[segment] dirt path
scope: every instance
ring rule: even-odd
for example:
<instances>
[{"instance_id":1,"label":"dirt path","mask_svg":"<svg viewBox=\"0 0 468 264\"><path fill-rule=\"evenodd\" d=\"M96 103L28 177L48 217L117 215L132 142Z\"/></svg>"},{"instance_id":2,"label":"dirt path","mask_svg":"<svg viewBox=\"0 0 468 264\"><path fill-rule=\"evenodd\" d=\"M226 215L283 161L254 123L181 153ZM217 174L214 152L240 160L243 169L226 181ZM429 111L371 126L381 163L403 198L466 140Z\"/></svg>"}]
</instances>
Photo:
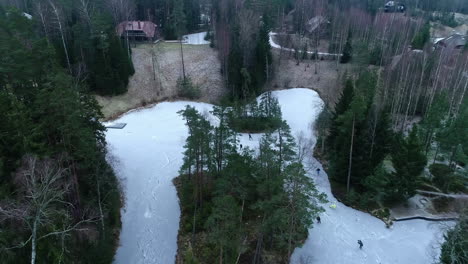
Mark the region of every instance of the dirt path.
<instances>
[{"instance_id":1,"label":"dirt path","mask_svg":"<svg viewBox=\"0 0 468 264\"><path fill-rule=\"evenodd\" d=\"M96 96L97 99L102 108L105 119L113 119L126 111L153 103L163 101L169 101L177 98L177 91L176 87L177 79L182 76L182 68L180 50L180 45L177 43L163 43L153 44L142 44L132 49L132 57L135 69L135 74L130 79L128 87L128 92L122 95L110 97ZM200 86L202 96L198 101L212 103L216 103L227 92L220 72L221 66L217 55L217 51L211 48L207 45L183 45L185 65L187 75L191 77L194 83ZM154 55L154 72L153 69L153 53Z\"/></svg>"}]
</instances>

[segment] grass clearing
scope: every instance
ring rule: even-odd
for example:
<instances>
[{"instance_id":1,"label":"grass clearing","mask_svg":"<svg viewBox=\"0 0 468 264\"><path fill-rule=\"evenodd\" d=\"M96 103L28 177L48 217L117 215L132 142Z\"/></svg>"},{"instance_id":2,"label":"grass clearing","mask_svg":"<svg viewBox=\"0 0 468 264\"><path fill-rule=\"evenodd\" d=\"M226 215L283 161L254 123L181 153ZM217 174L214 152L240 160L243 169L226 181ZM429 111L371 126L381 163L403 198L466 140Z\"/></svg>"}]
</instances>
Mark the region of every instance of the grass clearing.
<instances>
[{"instance_id":1,"label":"grass clearing","mask_svg":"<svg viewBox=\"0 0 468 264\"><path fill-rule=\"evenodd\" d=\"M135 74L130 79L127 93L117 96L95 96L102 108L102 111L106 120L113 119L126 112L132 109L146 106L146 105L162 101L179 99L177 89L177 79L182 76L182 61L181 57L180 44L176 43L171 43L162 42L155 44L140 44L132 49L132 58L135 70ZM214 103L218 102L222 96L227 93L223 79L220 72L221 67L217 51L209 47L209 45L183 45L184 58L186 75L191 77L194 84L200 87L201 95L199 101Z\"/></svg>"}]
</instances>

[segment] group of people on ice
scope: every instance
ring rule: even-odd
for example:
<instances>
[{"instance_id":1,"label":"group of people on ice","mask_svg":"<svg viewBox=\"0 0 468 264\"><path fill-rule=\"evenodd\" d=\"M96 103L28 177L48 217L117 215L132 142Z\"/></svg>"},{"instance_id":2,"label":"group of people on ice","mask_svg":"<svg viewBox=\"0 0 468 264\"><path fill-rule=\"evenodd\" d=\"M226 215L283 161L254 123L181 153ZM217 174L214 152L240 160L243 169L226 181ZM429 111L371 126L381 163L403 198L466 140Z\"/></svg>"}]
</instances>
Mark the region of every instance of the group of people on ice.
<instances>
[{"instance_id":1,"label":"group of people on ice","mask_svg":"<svg viewBox=\"0 0 468 264\"><path fill-rule=\"evenodd\" d=\"M363 245L363 242L361 240L357 240L358 246L359 244L359 249L362 249ZM320 216L317 216L316 219L318 224L322 223L321 222L321 220Z\"/></svg>"},{"instance_id":2,"label":"group of people on ice","mask_svg":"<svg viewBox=\"0 0 468 264\"><path fill-rule=\"evenodd\" d=\"M357 240L358 246L359 244L359 249L362 249L363 245L363 242L361 240ZM321 222L321 220L320 216L317 216L316 219L318 224L322 223ZM335 209L337 204L333 203L330 205L330 209L331 208ZM320 168L317 168L316 171L317 172L317 176L321 175L320 174L320 170L321 172Z\"/></svg>"}]
</instances>

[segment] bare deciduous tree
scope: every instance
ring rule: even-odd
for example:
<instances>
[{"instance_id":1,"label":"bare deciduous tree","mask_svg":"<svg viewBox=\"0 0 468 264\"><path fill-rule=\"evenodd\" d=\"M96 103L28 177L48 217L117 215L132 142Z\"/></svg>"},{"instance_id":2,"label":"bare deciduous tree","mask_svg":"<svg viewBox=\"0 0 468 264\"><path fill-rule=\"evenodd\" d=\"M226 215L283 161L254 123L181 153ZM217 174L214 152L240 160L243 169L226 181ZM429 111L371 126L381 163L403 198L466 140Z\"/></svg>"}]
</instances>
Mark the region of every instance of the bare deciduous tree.
<instances>
[{"instance_id":1,"label":"bare deciduous tree","mask_svg":"<svg viewBox=\"0 0 468 264\"><path fill-rule=\"evenodd\" d=\"M66 179L68 169L60 167L60 162L50 159L39 160L35 157L31 156L26 156L23 160L23 164L15 176L14 181L18 188L18 192L21 198L19 202L3 201L0 207L0 222L10 220L22 222L27 228L31 234L28 239L16 245L4 248L2 250L8 250L24 247L30 243L31 245L31 254L30 263L35 264L37 257L37 246L40 241L48 237L55 236L61 237L62 241L62 252L64 252L64 241L66 236L73 231L84 231L88 228L81 228L83 224L93 222L93 220L86 219L76 222L72 222L72 217L69 210L72 205L65 200L64 196L70 189Z\"/></svg>"},{"instance_id":2,"label":"bare deciduous tree","mask_svg":"<svg viewBox=\"0 0 468 264\"><path fill-rule=\"evenodd\" d=\"M108 7L114 19L114 22L117 24L124 21L128 21L132 19L134 17L135 9L134 1L128 0L106 0L107 7Z\"/></svg>"},{"instance_id":3,"label":"bare deciduous tree","mask_svg":"<svg viewBox=\"0 0 468 264\"><path fill-rule=\"evenodd\" d=\"M69 56L65 37L65 28L64 23L62 20L63 18L58 6L51 0L49 0L49 3L52 9L52 12L54 16L55 20L61 39L64 50L65 55L69 72L72 74L72 70Z\"/></svg>"}]
</instances>

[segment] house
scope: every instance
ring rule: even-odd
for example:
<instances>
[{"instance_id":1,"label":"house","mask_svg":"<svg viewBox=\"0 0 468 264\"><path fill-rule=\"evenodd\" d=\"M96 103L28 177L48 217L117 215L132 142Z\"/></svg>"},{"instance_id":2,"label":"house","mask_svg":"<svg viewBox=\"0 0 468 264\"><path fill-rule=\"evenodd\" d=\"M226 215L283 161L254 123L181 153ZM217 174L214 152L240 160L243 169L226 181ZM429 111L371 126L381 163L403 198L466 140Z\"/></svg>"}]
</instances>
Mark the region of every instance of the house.
<instances>
[{"instance_id":1,"label":"house","mask_svg":"<svg viewBox=\"0 0 468 264\"><path fill-rule=\"evenodd\" d=\"M384 8L384 12L405 12L406 8L404 4L394 1L389 1L385 4Z\"/></svg>"},{"instance_id":2,"label":"house","mask_svg":"<svg viewBox=\"0 0 468 264\"><path fill-rule=\"evenodd\" d=\"M152 41L157 39L157 26L153 22L147 21L126 21L119 24L116 29L118 35L122 38L127 38L131 40L142 41Z\"/></svg>"},{"instance_id":3,"label":"house","mask_svg":"<svg viewBox=\"0 0 468 264\"><path fill-rule=\"evenodd\" d=\"M444 48L459 49L463 49L467 42L467 37L463 35L458 33L455 33L450 36L446 38L441 38L436 40L435 44L435 48Z\"/></svg>"}]
</instances>

